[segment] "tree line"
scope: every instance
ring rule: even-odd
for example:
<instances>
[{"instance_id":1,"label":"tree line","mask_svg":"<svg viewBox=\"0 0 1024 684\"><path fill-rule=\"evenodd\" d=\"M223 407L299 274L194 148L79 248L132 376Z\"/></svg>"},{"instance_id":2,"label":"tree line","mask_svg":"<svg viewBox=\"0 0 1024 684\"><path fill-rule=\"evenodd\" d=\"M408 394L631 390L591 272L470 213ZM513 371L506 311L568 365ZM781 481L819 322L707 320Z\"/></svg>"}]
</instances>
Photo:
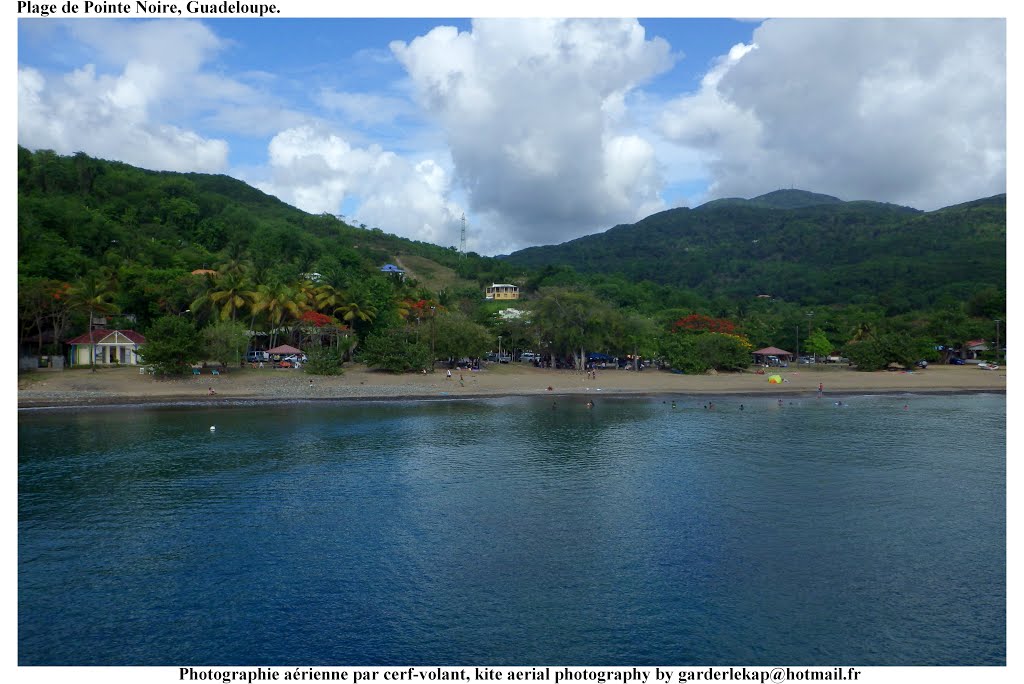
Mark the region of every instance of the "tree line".
<instances>
[{"instance_id":1,"label":"tree line","mask_svg":"<svg viewBox=\"0 0 1024 684\"><path fill-rule=\"evenodd\" d=\"M153 362L164 372L177 373L199 358L237 364L247 348L289 343L311 351L309 371L332 373L354 358L394 372L431 368L437 359L481 358L502 340L505 349L529 349L566 364L585 365L589 353L660 359L677 370L691 373L742 368L751 350L766 346L824 354L839 351L865 369L922 359L941 361L970 338L992 340L997 318L1005 332L1005 281L992 250L954 257L945 288L928 291L919 274L943 269L948 263L906 262L918 243L912 241L891 263L876 259L859 263L833 249L837 279L845 264L878 283L894 277L904 289L852 287L825 282L816 271L798 289L813 295L758 297L758 289L709 285L703 274L738 281L745 267L733 248L716 250L709 237L671 264L689 284L669 283L664 273L666 246L651 236L626 249L615 266L603 256L590 262L604 267L576 269L572 262L528 266L404 239L333 216L306 214L227 176L151 172L78 154L68 157L19 147L19 343L31 352L62 354L64 340L83 331L99 316L147 335L149 360L169 350L168 361ZM869 227L863 216L924 223L915 240L942 224L941 235L928 238L935 247L952 231L975 236L977 245L1005 243L1005 199L1000 213L998 202L985 201L928 214L875 206L789 209L791 229L778 240L809 245L828 236L812 230L811 217L886 234L889 248L899 242L890 222ZM448 267L475 285L431 291L415 279L380 273L381 264L410 253ZM800 269L782 260L760 275L767 293L787 290ZM497 281L518 283L524 299L507 304L483 301L483 287ZM762 208L726 205L718 208L737 219L728 228L739 236ZM658 215L647 220L660 225L672 218Z\"/></svg>"}]
</instances>

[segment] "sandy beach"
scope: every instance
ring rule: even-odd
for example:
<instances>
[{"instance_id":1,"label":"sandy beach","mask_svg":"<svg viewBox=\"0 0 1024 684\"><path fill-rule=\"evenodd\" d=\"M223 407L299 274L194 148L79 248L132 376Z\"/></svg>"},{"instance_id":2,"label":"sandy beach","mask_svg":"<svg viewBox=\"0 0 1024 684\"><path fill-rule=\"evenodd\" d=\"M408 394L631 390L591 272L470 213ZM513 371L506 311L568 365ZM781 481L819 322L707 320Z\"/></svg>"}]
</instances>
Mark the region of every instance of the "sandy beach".
<instances>
[{"instance_id":1,"label":"sandy beach","mask_svg":"<svg viewBox=\"0 0 1024 684\"><path fill-rule=\"evenodd\" d=\"M216 377L204 368L202 375L172 380L159 380L140 374L138 368L86 369L35 372L18 377L18 407L77 406L141 403L228 402L235 400L282 401L300 399L433 399L523 395L729 394L750 395L815 394L820 382L826 394L877 393L1006 392L1006 370L986 371L972 366L935 366L912 372L860 372L837 366L806 366L772 369L784 378L783 384L770 384L767 376L753 372L692 376L648 369L640 372L621 370L598 370L596 380L574 371L540 369L518 364L504 365L492 364L479 371L454 371L450 380L442 368L431 374L391 374L368 370L359 364L346 366L345 375L334 377L313 376L291 369L232 369Z\"/></svg>"}]
</instances>

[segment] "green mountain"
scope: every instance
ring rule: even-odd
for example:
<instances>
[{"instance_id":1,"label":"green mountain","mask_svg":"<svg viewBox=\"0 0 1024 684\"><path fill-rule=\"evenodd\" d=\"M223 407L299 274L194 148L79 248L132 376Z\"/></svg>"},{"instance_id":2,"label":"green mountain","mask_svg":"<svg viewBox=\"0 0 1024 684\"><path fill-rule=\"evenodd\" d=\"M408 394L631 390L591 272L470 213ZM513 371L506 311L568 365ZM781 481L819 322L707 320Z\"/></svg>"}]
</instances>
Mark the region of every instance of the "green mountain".
<instances>
[{"instance_id":1,"label":"green mountain","mask_svg":"<svg viewBox=\"0 0 1024 684\"><path fill-rule=\"evenodd\" d=\"M380 272L382 264L407 261L428 285L446 288L451 296L480 298L479 280L507 281L513 267L493 258L476 255L460 256L455 249L407 239L363 226L353 226L330 214L308 214L238 180L222 175L150 171L85 155L62 156L46 149L34 152L18 146L18 288L28 294L30 283L74 283L97 273L115 289L114 303L120 311L136 315L141 327L161 315L184 311L196 295L198 281L191 272L201 269L244 269L251 284L300 283L311 273L320 273L322 282L347 291L360 292L384 277Z\"/></svg>"},{"instance_id":2,"label":"green mountain","mask_svg":"<svg viewBox=\"0 0 1024 684\"><path fill-rule=\"evenodd\" d=\"M1000 195L930 212L879 202L863 201L845 202L834 197L797 190L781 190L754 198L717 200L698 207L666 210L630 225L618 225L604 232L554 246L532 247L503 257L508 263L524 269L538 269L554 265L568 265L584 274L619 274L629 279L688 288L705 294L743 300L765 294L803 304L880 303L893 313L928 308L941 301L963 301L984 287L1005 288L1006 198Z\"/></svg>"}]
</instances>

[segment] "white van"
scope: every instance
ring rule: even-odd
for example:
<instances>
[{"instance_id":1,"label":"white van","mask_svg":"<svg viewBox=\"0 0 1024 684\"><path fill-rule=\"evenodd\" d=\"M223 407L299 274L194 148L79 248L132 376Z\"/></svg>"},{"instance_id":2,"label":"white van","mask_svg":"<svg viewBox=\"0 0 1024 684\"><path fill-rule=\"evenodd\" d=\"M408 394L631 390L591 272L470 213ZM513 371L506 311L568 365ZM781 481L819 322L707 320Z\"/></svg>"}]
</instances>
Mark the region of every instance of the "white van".
<instances>
[{"instance_id":1,"label":"white van","mask_svg":"<svg viewBox=\"0 0 1024 684\"><path fill-rule=\"evenodd\" d=\"M541 357L535 353L530 351L526 351L521 354L520 359L521 362L531 362L538 361Z\"/></svg>"}]
</instances>

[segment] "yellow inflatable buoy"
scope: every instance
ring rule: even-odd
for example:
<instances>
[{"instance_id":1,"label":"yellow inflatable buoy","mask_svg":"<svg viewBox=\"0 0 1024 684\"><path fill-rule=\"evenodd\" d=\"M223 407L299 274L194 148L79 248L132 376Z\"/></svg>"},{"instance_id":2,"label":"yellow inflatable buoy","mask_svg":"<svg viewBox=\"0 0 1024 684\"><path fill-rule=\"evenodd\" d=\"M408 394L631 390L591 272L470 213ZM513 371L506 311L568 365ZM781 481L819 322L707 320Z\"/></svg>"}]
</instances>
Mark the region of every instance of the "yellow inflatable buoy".
<instances>
[{"instance_id":1,"label":"yellow inflatable buoy","mask_svg":"<svg viewBox=\"0 0 1024 684\"><path fill-rule=\"evenodd\" d=\"M771 384L780 384L782 383L782 379L780 375L773 375L768 377L768 382Z\"/></svg>"}]
</instances>

